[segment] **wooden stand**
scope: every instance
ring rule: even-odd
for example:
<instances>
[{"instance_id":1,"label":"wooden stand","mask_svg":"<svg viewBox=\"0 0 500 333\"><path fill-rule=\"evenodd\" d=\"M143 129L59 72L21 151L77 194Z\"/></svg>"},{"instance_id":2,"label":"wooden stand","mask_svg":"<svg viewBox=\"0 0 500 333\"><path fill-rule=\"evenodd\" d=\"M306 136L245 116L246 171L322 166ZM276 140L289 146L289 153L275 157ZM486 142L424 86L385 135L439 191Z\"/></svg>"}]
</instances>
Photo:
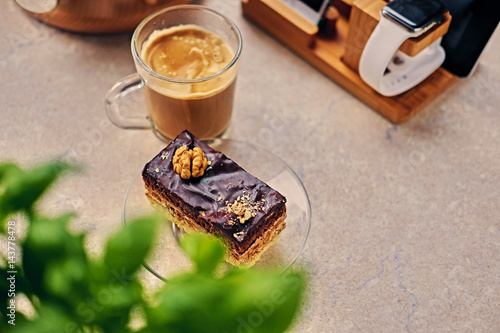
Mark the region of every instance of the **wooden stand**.
<instances>
[{"instance_id":1,"label":"wooden stand","mask_svg":"<svg viewBox=\"0 0 500 333\"><path fill-rule=\"evenodd\" d=\"M317 26L308 21L279 0L242 0L242 9L245 16L256 23L266 31L347 90L393 123L398 124L405 122L433 100L446 89L459 79L441 67L416 87L404 93L394 97L384 97L363 82L358 73L358 66L362 51L371 33L380 19L380 11L386 2L382 0L339 0L331 2L333 6L325 17L331 17L331 22L326 23L328 28L325 33L320 32ZM445 21L418 38L409 39L400 47L401 51L408 55L413 56L432 43L443 36L447 31L452 17L448 13Z\"/></svg>"}]
</instances>

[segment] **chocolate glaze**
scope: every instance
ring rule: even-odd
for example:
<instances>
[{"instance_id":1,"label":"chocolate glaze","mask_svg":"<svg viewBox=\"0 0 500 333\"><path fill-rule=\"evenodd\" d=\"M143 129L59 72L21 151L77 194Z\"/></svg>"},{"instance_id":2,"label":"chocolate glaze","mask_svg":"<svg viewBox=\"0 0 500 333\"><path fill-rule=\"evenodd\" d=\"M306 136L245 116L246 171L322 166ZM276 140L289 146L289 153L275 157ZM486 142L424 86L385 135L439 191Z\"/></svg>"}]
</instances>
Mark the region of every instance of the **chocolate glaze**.
<instances>
[{"instance_id":1,"label":"chocolate glaze","mask_svg":"<svg viewBox=\"0 0 500 333\"><path fill-rule=\"evenodd\" d=\"M148 183L154 182L158 188L178 198L201 218L210 223L234 243L241 245L250 241L260 228L266 228L265 222L268 217L276 211L283 209L286 201L285 197L262 181L248 173L235 162L228 158L224 154L213 149L187 131L184 131L173 141L149 162L145 166L142 173L144 179ZM184 180L173 170L172 159L176 150L186 144L190 150L199 146L204 152L211 164L201 177ZM256 216L251 218L243 224L239 222L234 213L228 213L226 208L228 202L233 203L238 197L250 195L250 200L260 204L263 209L255 210Z\"/></svg>"}]
</instances>

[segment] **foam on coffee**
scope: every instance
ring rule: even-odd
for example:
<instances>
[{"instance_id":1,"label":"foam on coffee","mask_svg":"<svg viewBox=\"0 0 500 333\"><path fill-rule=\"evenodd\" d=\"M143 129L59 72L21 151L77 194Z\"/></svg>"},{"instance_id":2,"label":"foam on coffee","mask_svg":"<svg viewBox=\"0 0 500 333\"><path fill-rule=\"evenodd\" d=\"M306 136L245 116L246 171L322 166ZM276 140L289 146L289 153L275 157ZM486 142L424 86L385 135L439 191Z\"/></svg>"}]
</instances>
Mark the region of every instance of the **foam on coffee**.
<instances>
[{"instance_id":1,"label":"foam on coffee","mask_svg":"<svg viewBox=\"0 0 500 333\"><path fill-rule=\"evenodd\" d=\"M198 79L208 77L221 71L229 64L234 57L234 52L222 38L200 27L191 24L171 27L161 30L154 31L144 44L141 53L141 57L145 62L149 66L156 72L170 78L179 79ZM188 91L176 91L177 98L184 93L188 95L195 93L209 94L214 93L222 88L219 83L215 84L210 83L204 84L193 84ZM161 86L156 84L155 88L160 92L167 93L171 88L167 83ZM189 96L192 98L196 96Z\"/></svg>"}]
</instances>

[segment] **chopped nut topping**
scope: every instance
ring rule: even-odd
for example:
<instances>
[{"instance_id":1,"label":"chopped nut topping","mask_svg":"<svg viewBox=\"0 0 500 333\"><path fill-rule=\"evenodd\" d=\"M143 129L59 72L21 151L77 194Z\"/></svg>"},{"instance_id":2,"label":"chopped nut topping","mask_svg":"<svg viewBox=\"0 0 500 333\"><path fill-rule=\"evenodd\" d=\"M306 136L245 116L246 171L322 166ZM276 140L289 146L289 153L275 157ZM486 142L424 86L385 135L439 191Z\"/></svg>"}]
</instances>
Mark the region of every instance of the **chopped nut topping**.
<instances>
[{"instance_id":1,"label":"chopped nut topping","mask_svg":"<svg viewBox=\"0 0 500 333\"><path fill-rule=\"evenodd\" d=\"M165 153L161 155L161 159L164 160L168 157L168 153Z\"/></svg>"},{"instance_id":2,"label":"chopped nut topping","mask_svg":"<svg viewBox=\"0 0 500 333\"><path fill-rule=\"evenodd\" d=\"M159 168L156 168L155 171L157 173L159 173L160 169L159 171Z\"/></svg>"},{"instance_id":3,"label":"chopped nut topping","mask_svg":"<svg viewBox=\"0 0 500 333\"><path fill-rule=\"evenodd\" d=\"M172 160L174 171L180 175L184 179L188 179L192 177L199 177L203 175L206 168L207 168L208 162L204 152L200 147L196 147L192 150L188 150L188 146L182 146L176 150L174 156Z\"/></svg>"},{"instance_id":4,"label":"chopped nut topping","mask_svg":"<svg viewBox=\"0 0 500 333\"><path fill-rule=\"evenodd\" d=\"M233 237L239 241L240 242L244 239L245 233L243 231L239 231L241 232L235 233L234 232Z\"/></svg>"},{"instance_id":5,"label":"chopped nut topping","mask_svg":"<svg viewBox=\"0 0 500 333\"><path fill-rule=\"evenodd\" d=\"M234 213L237 217L238 221L243 224L251 218L256 216L257 211L265 209L261 205L250 200L250 193L242 196L238 196L236 200L232 203L226 202L226 207L221 208L229 213Z\"/></svg>"}]
</instances>

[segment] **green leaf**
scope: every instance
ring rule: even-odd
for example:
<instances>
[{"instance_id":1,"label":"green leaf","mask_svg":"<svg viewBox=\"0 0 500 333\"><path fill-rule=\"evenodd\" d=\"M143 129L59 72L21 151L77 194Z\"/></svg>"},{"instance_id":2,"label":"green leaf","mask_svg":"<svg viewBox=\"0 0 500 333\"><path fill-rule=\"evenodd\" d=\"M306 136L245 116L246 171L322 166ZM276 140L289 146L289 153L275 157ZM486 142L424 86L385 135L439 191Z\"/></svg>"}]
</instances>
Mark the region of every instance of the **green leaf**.
<instances>
[{"instance_id":1,"label":"green leaf","mask_svg":"<svg viewBox=\"0 0 500 333\"><path fill-rule=\"evenodd\" d=\"M215 269L223 260L225 251L221 241L213 237L203 234L195 234L191 235L187 235L181 239L180 244L185 253L188 255L195 265L199 274L209 274L213 273Z\"/></svg>"},{"instance_id":2,"label":"green leaf","mask_svg":"<svg viewBox=\"0 0 500 333\"><path fill-rule=\"evenodd\" d=\"M103 328L105 332L114 332L124 327L116 324L120 322L125 324L129 318L129 314L132 308L143 303L143 289L137 274L131 274L124 269L119 270L111 268L101 261L90 261L88 280L89 280L89 290L85 299L75 305L78 315L84 323L91 323ZM108 326L115 327L114 331Z\"/></svg>"},{"instance_id":3,"label":"green leaf","mask_svg":"<svg viewBox=\"0 0 500 333\"><path fill-rule=\"evenodd\" d=\"M0 166L0 179L2 187L0 194L0 223L3 227L3 222L9 215L19 211L27 213L31 213L35 203L42 195L55 181L61 174L73 168L72 167L60 161L54 161L23 171L11 163L5 163Z\"/></svg>"},{"instance_id":4,"label":"green leaf","mask_svg":"<svg viewBox=\"0 0 500 333\"><path fill-rule=\"evenodd\" d=\"M35 319L18 323L16 319L16 325L11 327L13 332L18 333L34 333L32 332L43 333L68 332L82 332L79 328L78 324L68 314L68 312L61 308L52 304L47 304L42 308Z\"/></svg>"},{"instance_id":5,"label":"green leaf","mask_svg":"<svg viewBox=\"0 0 500 333\"><path fill-rule=\"evenodd\" d=\"M298 313L303 297L305 285L305 278L303 274L298 272L283 273L279 272L236 269L220 279L215 277L197 272L180 275L169 280L157 294L153 306L147 308L148 332L203 332L207 333L242 332L257 332L268 333L285 332L290 326Z\"/></svg>"},{"instance_id":6,"label":"green leaf","mask_svg":"<svg viewBox=\"0 0 500 333\"><path fill-rule=\"evenodd\" d=\"M86 280L87 265L86 261L81 258L64 258L63 260L53 261L47 265L44 280L46 287L51 294L64 299L68 294L73 292L75 287L81 287L87 283L82 283Z\"/></svg>"},{"instance_id":7,"label":"green leaf","mask_svg":"<svg viewBox=\"0 0 500 333\"><path fill-rule=\"evenodd\" d=\"M156 215L134 219L110 239L107 243L104 260L109 269L121 272L123 271L127 274L133 274L139 269L152 247L156 233L157 228L160 221L160 217Z\"/></svg>"},{"instance_id":8,"label":"green leaf","mask_svg":"<svg viewBox=\"0 0 500 333\"><path fill-rule=\"evenodd\" d=\"M66 214L53 218L35 216L32 220L25 240L22 246L23 258L23 266L26 278L30 281L35 292L43 295L47 292L46 287L53 289L58 287L53 285L54 281L47 282L47 269L54 265L64 265L64 260L79 260L83 266L86 261L86 255L83 242L83 236L71 234L67 229L68 225L74 214Z\"/></svg>"},{"instance_id":9,"label":"green leaf","mask_svg":"<svg viewBox=\"0 0 500 333\"><path fill-rule=\"evenodd\" d=\"M118 332L122 333L129 320L132 309L143 304L143 290L142 286L138 280L137 276L130 277L130 281L123 285L119 282L111 279L106 283L101 284L98 289L92 288L92 292L85 301L77 304L77 313L82 322L86 324L101 327L104 333Z\"/></svg>"},{"instance_id":10,"label":"green leaf","mask_svg":"<svg viewBox=\"0 0 500 333\"><path fill-rule=\"evenodd\" d=\"M232 286L232 293L226 303L227 311L232 311L226 330L232 331L236 330L243 331L247 330L264 333L279 332L284 332L290 327L298 313L302 303L305 289L305 274L298 271L275 272L252 270L238 270L230 273L225 279L228 284Z\"/></svg>"},{"instance_id":11,"label":"green leaf","mask_svg":"<svg viewBox=\"0 0 500 333\"><path fill-rule=\"evenodd\" d=\"M193 274L184 274L173 278L166 282L165 286L155 296L154 306L146 309L149 332L197 332L200 326L211 327L214 320L224 319L223 316L210 317L210 311L216 312L222 301L219 282L208 275L200 275L198 272ZM211 332L210 330L206 331L202 329L201 332Z\"/></svg>"},{"instance_id":12,"label":"green leaf","mask_svg":"<svg viewBox=\"0 0 500 333\"><path fill-rule=\"evenodd\" d=\"M13 177L14 177L23 171L15 164L11 162L4 162L0 164L0 184L4 183L6 178L7 179Z\"/></svg>"},{"instance_id":13,"label":"green leaf","mask_svg":"<svg viewBox=\"0 0 500 333\"><path fill-rule=\"evenodd\" d=\"M78 250L80 256L83 249L83 245L78 243L74 244L73 238L78 237L72 234L68 231L68 225L75 216L75 213L68 213L52 218L39 216L35 216L31 221L26 240L30 248L40 254L44 261L54 257L63 257L66 253L63 251L70 250L74 251Z\"/></svg>"}]
</instances>

